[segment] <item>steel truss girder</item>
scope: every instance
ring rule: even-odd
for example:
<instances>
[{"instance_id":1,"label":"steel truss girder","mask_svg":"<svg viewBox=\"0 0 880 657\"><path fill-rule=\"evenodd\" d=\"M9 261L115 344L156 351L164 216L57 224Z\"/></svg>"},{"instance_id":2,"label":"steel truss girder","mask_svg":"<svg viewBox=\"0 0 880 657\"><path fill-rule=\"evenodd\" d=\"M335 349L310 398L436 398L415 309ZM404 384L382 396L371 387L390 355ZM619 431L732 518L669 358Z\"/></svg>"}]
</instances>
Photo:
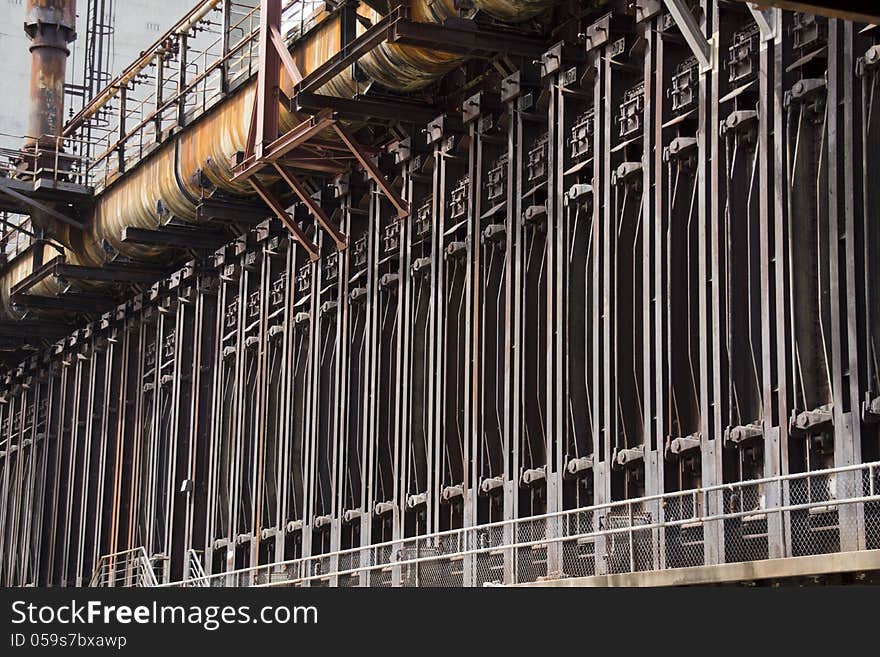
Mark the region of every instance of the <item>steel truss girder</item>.
<instances>
[{"instance_id":1,"label":"steel truss girder","mask_svg":"<svg viewBox=\"0 0 880 657\"><path fill-rule=\"evenodd\" d=\"M312 92L300 92L291 99L291 111L300 112L313 112L325 109L331 109L339 118L361 120L365 117L386 121L392 121L417 125L424 125L437 115L437 111L429 106L403 101L372 100L369 96L353 99L341 98L319 94Z\"/></svg>"},{"instance_id":2,"label":"steel truss girder","mask_svg":"<svg viewBox=\"0 0 880 657\"><path fill-rule=\"evenodd\" d=\"M193 228L186 228L169 225L157 230L146 229L127 225L123 230L121 241L145 245L168 245L184 249L198 249L213 250L224 241L225 237L224 233L200 230Z\"/></svg>"}]
</instances>

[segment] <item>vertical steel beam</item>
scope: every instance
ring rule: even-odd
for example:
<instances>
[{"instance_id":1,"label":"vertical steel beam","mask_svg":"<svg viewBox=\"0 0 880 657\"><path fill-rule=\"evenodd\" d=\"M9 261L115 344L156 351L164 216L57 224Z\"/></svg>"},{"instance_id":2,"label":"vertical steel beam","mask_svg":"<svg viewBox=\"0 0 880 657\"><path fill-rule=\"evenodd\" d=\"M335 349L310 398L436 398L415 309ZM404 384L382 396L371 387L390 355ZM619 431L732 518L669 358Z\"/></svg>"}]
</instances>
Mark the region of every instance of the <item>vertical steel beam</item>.
<instances>
[{"instance_id":1,"label":"vertical steel beam","mask_svg":"<svg viewBox=\"0 0 880 657\"><path fill-rule=\"evenodd\" d=\"M188 60L189 37L187 33L182 33L177 35L177 93L178 97L176 117L177 126L181 128L186 125L186 96Z\"/></svg>"},{"instance_id":2,"label":"vertical steel beam","mask_svg":"<svg viewBox=\"0 0 880 657\"><path fill-rule=\"evenodd\" d=\"M608 252L608 242L612 233L610 201L611 197L610 154L611 128L612 123L610 103L598 102L599 99L611 98L611 58L607 56L608 47L604 42L588 53L590 65L594 71L594 135L593 218L596 260L597 264L594 280L594 306L593 310L595 367L593 384L596 434L594 447L595 459L594 499L597 505L611 502L612 439L615 434L612 424L612 415L614 411L614 397L611 385L612 378L609 361L613 354L610 341L611 337L610 293L611 259ZM595 543L596 561L596 574L607 573L606 541L603 535ZM604 519L594 517L594 530L604 526ZM601 32L610 39L605 27Z\"/></svg>"},{"instance_id":3,"label":"vertical steel beam","mask_svg":"<svg viewBox=\"0 0 880 657\"><path fill-rule=\"evenodd\" d=\"M846 355L858 351L857 328L848 318L856 316L857 291L855 287L856 237L853 230L854 174L853 125L855 121L852 72L855 66L852 24L829 19L828 68L828 158L829 166L828 189L828 252L830 284L831 353L834 439L834 468L861 463L861 425L858 400L862 397L860 393L858 361ZM865 548L864 505L845 505L837 511L841 551L851 551ZM836 480L836 495L851 497L861 496L863 488L862 476L844 474ZM842 243L844 248L833 248Z\"/></svg>"},{"instance_id":4,"label":"vertical steel beam","mask_svg":"<svg viewBox=\"0 0 880 657\"><path fill-rule=\"evenodd\" d=\"M260 35L258 49L259 64L257 73L256 114L254 152L257 159L261 159L266 145L277 139L279 130L280 74L281 61L270 36L273 29L279 30L281 25L281 0L260 0Z\"/></svg>"},{"instance_id":5,"label":"vertical steel beam","mask_svg":"<svg viewBox=\"0 0 880 657\"><path fill-rule=\"evenodd\" d=\"M718 303L714 291L719 286L713 270L717 268L713 248L717 241L717 227L711 220L717 193L717 171L712 164L717 158L718 131L708 127L718 125L717 106L719 73L715 72L710 76L702 76L698 93L697 143L698 152L697 171L697 207L698 227L697 232L699 343L699 368L701 457L701 481L704 486L711 486L721 482L721 408L718 402L720 379L720 333L717 329ZM723 547L719 548L721 541L718 523L704 528L704 564L722 563ZM702 6L706 16L704 29L716 31L717 11L713 0L704 0ZM717 513L721 506L719 495L710 495L704 504L708 513Z\"/></svg>"}]
</instances>

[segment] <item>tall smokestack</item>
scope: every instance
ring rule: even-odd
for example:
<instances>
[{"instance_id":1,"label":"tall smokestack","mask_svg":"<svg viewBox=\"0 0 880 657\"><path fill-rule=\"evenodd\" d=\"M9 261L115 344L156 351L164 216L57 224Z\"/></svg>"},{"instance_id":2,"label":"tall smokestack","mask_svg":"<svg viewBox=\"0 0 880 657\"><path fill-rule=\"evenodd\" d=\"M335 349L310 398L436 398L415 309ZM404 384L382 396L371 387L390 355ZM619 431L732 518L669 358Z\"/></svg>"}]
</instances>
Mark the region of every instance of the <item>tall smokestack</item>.
<instances>
[{"instance_id":1,"label":"tall smokestack","mask_svg":"<svg viewBox=\"0 0 880 657\"><path fill-rule=\"evenodd\" d=\"M27 137L24 150L35 150L38 143L41 151L54 151L57 137L61 133L64 122L64 92L67 58L69 54L68 44L75 39L76 0L28 0L24 30L30 40L31 65L30 100Z\"/></svg>"}]
</instances>

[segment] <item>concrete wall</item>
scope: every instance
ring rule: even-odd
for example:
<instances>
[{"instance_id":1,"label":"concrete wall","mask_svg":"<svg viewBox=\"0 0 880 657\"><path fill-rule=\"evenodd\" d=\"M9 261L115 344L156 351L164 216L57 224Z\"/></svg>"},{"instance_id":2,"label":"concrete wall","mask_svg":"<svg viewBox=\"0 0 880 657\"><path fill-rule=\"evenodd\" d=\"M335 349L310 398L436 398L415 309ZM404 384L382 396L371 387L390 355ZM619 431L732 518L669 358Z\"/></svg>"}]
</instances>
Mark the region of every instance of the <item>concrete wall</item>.
<instances>
[{"instance_id":1,"label":"concrete wall","mask_svg":"<svg viewBox=\"0 0 880 657\"><path fill-rule=\"evenodd\" d=\"M28 51L28 41L23 29L26 0L0 0L0 50L3 54L0 63L0 147L17 148L21 145L21 136L26 131L27 119L26 112L30 72L30 55ZM116 15L112 62L114 75L120 71L166 31L195 2L175 0L118 0L114 3ZM86 14L87 0L79 0L77 4L78 20L77 24L78 40L71 45L71 55L68 62L68 82L81 84L85 56ZM67 107L76 111L79 107L79 99L69 97Z\"/></svg>"}]
</instances>

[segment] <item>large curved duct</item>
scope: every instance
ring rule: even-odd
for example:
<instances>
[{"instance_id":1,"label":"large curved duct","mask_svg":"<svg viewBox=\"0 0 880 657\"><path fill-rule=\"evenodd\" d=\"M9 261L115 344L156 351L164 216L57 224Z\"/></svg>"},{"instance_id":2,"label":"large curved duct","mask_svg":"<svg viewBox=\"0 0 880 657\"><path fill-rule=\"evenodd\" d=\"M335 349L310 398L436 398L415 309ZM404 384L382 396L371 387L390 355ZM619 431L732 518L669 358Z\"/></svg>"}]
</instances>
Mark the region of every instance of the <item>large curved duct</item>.
<instances>
[{"instance_id":1,"label":"large curved duct","mask_svg":"<svg viewBox=\"0 0 880 657\"><path fill-rule=\"evenodd\" d=\"M360 65L367 75L387 88L405 92L414 91L424 87L461 64L467 59L462 56L416 47L392 44L386 42L362 59ZM473 0L474 8L502 21L519 22L532 18L555 5L558 0ZM461 16L454 0L418 0L410 6L410 17L417 22L443 23L447 19ZM381 17L377 12L363 5L359 11L373 22Z\"/></svg>"},{"instance_id":2,"label":"large curved duct","mask_svg":"<svg viewBox=\"0 0 880 657\"><path fill-rule=\"evenodd\" d=\"M125 227L154 229L175 217L187 221L194 221L197 203L204 193L206 184L233 193L246 193L246 188L232 182L231 158L246 145L250 108L254 95L254 85L252 84L218 107L210 116L195 124L98 197L87 233L83 235L78 255L82 264L100 265L112 253L139 258L159 256L161 249L134 245L121 241Z\"/></svg>"},{"instance_id":3,"label":"large curved duct","mask_svg":"<svg viewBox=\"0 0 880 657\"><path fill-rule=\"evenodd\" d=\"M20 319L25 315L12 306L10 298L11 289L32 273L32 266L33 260L29 252L27 257L19 258L11 262L4 275L0 287L0 314L5 318ZM62 292L63 282L54 277L47 277L28 290L30 294L45 296L55 295ZM61 248L45 242L37 244L34 248L40 250L39 256L42 262L46 262L58 256Z\"/></svg>"},{"instance_id":4,"label":"large curved duct","mask_svg":"<svg viewBox=\"0 0 880 657\"><path fill-rule=\"evenodd\" d=\"M232 181L234 156L245 149L256 83L252 81L149 156L98 194L87 230L80 233L60 226L54 238L68 247L65 252L67 263L100 266L115 254L141 259L162 257L163 249L131 244L122 240L125 227L156 228L173 218L195 222L198 202L218 189L232 194L251 195L250 187ZM399 91L411 91L428 85L463 62L465 57L385 42L362 58L359 65L369 77L388 88ZM292 56L305 76L340 50L338 18L331 19L322 10L315 18L317 27L293 48ZM526 19L551 6L555 0L477 0L475 6L496 17L506 20ZM442 23L445 19L460 15L452 0L415 0L410 7L410 17L417 21ZM6 316L21 317L9 301L9 288L30 273L29 257L7 272L1 285L0 308ZM319 93L351 98L357 91L357 85L347 70L324 85ZM61 286L59 281L49 280L31 289L30 294L56 294ZM280 120L282 131L291 128L302 119L282 106ZM359 13L374 22L382 16L366 5L360 5ZM282 86L289 93L294 85L282 69ZM358 35L366 29L358 23Z\"/></svg>"},{"instance_id":5,"label":"large curved duct","mask_svg":"<svg viewBox=\"0 0 880 657\"><path fill-rule=\"evenodd\" d=\"M361 60L360 65L363 71L372 79L390 89L401 91L415 91L431 83L463 62L464 57L410 46L392 44L384 42ZM460 15L453 0L419 0L411 5L410 17L415 21L441 23L445 20ZM365 15L374 21L382 17L378 13L362 5Z\"/></svg>"}]
</instances>

